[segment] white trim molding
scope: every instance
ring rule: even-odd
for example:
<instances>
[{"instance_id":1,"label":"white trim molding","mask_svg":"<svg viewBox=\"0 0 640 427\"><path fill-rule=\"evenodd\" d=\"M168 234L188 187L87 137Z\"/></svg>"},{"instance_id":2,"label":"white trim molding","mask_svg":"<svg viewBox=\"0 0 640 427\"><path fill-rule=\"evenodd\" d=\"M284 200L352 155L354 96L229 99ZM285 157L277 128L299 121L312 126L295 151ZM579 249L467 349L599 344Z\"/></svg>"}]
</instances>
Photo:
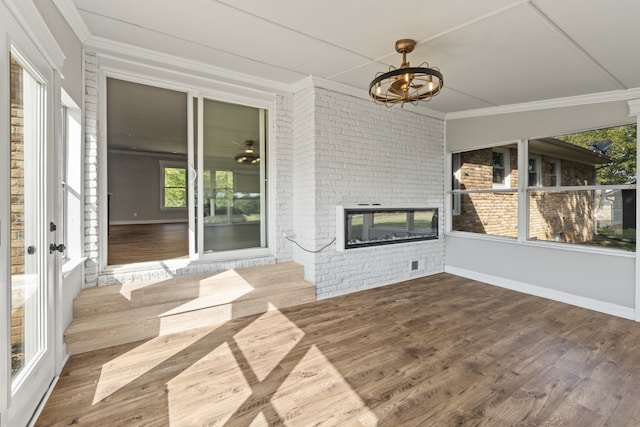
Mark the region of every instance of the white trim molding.
<instances>
[{"instance_id":1,"label":"white trim molding","mask_svg":"<svg viewBox=\"0 0 640 427\"><path fill-rule=\"evenodd\" d=\"M91 37L91 33L75 5L72 0L52 0L52 1L78 38L83 44Z\"/></svg>"},{"instance_id":2,"label":"white trim molding","mask_svg":"<svg viewBox=\"0 0 640 427\"><path fill-rule=\"evenodd\" d=\"M182 70L190 76L195 76L199 73L230 85L235 85L241 88L247 88L286 95L291 93L291 85L234 71L220 67L176 56L169 54L95 36L91 36L85 43L85 49L91 50L101 56L111 56L125 62L127 57L132 58L138 64L159 64L173 71Z\"/></svg>"},{"instance_id":3,"label":"white trim molding","mask_svg":"<svg viewBox=\"0 0 640 427\"><path fill-rule=\"evenodd\" d=\"M631 99L627 101L629 106L629 116L640 116L640 98L636 99Z\"/></svg>"},{"instance_id":4,"label":"white trim molding","mask_svg":"<svg viewBox=\"0 0 640 427\"><path fill-rule=\"evenodd\" d=\"M32 0L2 0L5 5L9 9L16 20L28 35L48 64L62 75L62 68L65 58L64 54Z\"/></svg>"},{"instance_id":5,"label":"white trim molding","mask_svg":"<svg viewBox=\"0 0 640 427\"><path fill-rule=\"evenodd\" d=\"M508 279L451 266L445 266L445 272L470 279L507 289L568 304L619 317L631 320L635 319L635 313L633 308L610 303L571 294L546 288Z\"/></svg>"},{"instance_id":6,"label":"white trim molding","mask_svg":"<svg viewBox=\"0 0 640 427\"><path fill-rule=\"evenodd\" d=\"M640 322L640 256L638 256L636 251L635 276L635 317L636 322ZM639 98L628 100L629 110L629 117L636 116L636 126L640 129L640 96ZM636 164L636 179L639 170L640 162L640 153L637 153ZM636 207L636 223L640 222L640 212ZM638 134L636 136L636 147L638 144ZM636 230L636 241L638 232ZM637 128L635 133L637 134Z\"/></svg>"},{"instance_id":7,"label":"white trim molding","mask_svg":"<svg viewBox=\"0 0 640 427\"><path fill-rule=\"evenodd\" d=\"M465 118L482 117L503 114L525 112L558 108L593 104L610 102L636 100L640 98L640 88L631 88L633 89L609 91L591 94L529 102L527 103L513 104L447 113L444 119L449 120Z\"/></svg>"}]
</instances>

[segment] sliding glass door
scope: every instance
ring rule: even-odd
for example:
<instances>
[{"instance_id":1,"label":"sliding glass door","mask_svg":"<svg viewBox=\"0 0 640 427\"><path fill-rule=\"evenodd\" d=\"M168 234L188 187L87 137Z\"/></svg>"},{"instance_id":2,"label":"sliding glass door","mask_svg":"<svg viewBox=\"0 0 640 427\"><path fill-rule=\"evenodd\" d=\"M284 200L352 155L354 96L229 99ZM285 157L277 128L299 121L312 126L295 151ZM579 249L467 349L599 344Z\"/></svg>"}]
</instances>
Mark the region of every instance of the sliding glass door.
<instances>
[{"instance_id":1,"label":"sliding glass door","mask_svg":"<svg viewBox=\"0 0 640 427\"><path fill-rule=\"evenodd\" d=\"M109 227L106 231L108 265L167 260L181 258L212 259L224 252L267 248L265 183L268 118L267 108L212 99L195 90L183 90L168 83L165 88L126 80L118 75L110 75L106 78L107 98L107 190L105 194ZM225 258L239 256L235 253L221 256Z\"/></svg>"},{"instance_id":2,"label":"sliding glass door","mask_svg":"<svg viewBox=\"0 0 640 427\"><path fill-rule=\"evenodd\" d=\"M203 112L197 116L201 124L197 147L198 170L197 193L201 208L198 212L199 234L201 238L200 255L234 250L266 247L265 206L265 152L267 136L267 111L260 108L223 102L206 98L199 101Z\"/></svg>"}]
</instances>

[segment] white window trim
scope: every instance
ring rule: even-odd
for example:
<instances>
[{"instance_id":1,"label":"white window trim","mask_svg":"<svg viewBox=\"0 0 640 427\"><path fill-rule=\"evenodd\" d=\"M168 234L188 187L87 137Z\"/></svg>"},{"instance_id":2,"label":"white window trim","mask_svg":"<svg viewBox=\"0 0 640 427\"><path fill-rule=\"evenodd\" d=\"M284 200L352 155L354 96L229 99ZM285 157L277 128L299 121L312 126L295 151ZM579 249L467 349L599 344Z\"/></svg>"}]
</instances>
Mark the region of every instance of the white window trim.
<instances>
[{"instance_id":1,"label":"white window trim","mask_svg":"<svg viewBox=\"0 0 640 427\"><path fill-rule=\"evenodd\" d=\"M555 175L557 178L556 182L555 187L559 187L562 185L561 174L561 160L557 158L551 158L550 161L554 166L553 168L552 175Z\"/></svg>"},{"instance_id":2,"label":"white window trim","mask_svg":"<svg viewBox=\"0 0 640 427\"><path fill-rule=\"evenodd\" d=\"M169 207L165 206L164 199L164 170L167 168L177 168L184 169L187 174L187 181L185 187L188 194L188 169L186 162L171 161L163 160L159 160L160 180L160 211L187 211L188 201L187 206L183 207ZM187 202L188 200L188 195L187 196Z\"/></svg>"},{"instance_id":3,"label":"white window trim","mask_svg":"<svg viewBox=\"0 0 640 427\"><path fill-rule=\"evenodd\" d=\"M529 154L527 161L527 167L526 171L527 185L529 187L538 187L542 186L541 160L541 155ZM530 160L535 160L536 164L535 165L535 169L534 173L536 174L537 179L535 183L529 183L529 173L528 166Z\"/></svg>"},{"instance_id":4,"label":"white window trim","mask_svg":"<svg viewBox=\"0 0 640 427\"><path fill-rule=\"evenodd\" d=\"M504 164L504 183L492 183L492 189L501 189L510 188L510 156L509 149L504 148L494 147L491 152L498 152L503 154ZM493 159L492 161L491 166L493 170Z\"/></svg>"}]
</instances>

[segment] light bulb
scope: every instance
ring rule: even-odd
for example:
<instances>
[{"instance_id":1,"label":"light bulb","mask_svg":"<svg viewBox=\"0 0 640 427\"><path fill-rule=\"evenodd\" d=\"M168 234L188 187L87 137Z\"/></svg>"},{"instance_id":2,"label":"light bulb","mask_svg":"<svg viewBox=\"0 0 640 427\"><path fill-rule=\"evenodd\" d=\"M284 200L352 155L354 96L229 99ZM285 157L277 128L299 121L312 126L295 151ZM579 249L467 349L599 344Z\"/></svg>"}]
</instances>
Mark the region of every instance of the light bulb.
<instances>
[{"instance_id":1,"label":"light bulb","mask_svg":"<svg viewBox=\"0 0 640 427\"><path fill-rule=\"evenodd\" d=\"M432 76L429 76L428 83L427 85L428 91L432 92L437 86L434 82Z\"/></svg>"}]
</instances>

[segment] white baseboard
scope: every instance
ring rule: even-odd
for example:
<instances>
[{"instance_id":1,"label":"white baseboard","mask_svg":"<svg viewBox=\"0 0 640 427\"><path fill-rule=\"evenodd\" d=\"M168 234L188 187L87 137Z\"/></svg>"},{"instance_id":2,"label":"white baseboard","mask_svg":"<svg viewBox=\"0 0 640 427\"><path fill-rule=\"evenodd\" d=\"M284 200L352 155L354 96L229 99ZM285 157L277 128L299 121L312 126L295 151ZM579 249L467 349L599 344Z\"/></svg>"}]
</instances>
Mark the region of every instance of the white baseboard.
<instances>
[{"instance_id":1,"label":"white baseboard","mask_svg":"<svg viewBox=\"0 0 640 427\"><path fill-rule=\"evenodd\" d=\"M180 223L188 223L188 219L160 219L156 220L144 220L122 221L111 221L108 225L138 225L147 224Z\"/></svg>"},{"instance_id":2,"label":"white baseboard","mask_svg":"<svg viewBox=\"0 0 640 427\"><path fill-rule=\"evenodd\" d=\"M500 287L572 305L615 316L631 320L635 320L635 310L632 308L575 295L559 291L499 277L451 266L445 266L445 272Z\"/></svg>"}]
</instances>

